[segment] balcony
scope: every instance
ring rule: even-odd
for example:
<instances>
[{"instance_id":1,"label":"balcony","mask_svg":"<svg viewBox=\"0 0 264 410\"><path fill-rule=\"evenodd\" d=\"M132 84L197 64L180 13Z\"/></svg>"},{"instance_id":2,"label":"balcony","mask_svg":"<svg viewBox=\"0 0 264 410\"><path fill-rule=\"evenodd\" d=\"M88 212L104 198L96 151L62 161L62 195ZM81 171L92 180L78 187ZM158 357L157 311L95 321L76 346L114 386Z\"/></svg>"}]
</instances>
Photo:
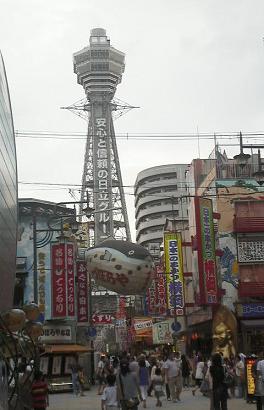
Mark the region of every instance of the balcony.
<instances>
[{"instance_id":1,"label":"balcony","mask_svg":"<svg viewBox=\"0 0 264 410\"><path fill-rule=\"evenodd\" d=\"M233 226L234 232L239 233L249 233L264 232L264 217L236 217L235 215L233 222Z\"/></svg>"}]
</instances>

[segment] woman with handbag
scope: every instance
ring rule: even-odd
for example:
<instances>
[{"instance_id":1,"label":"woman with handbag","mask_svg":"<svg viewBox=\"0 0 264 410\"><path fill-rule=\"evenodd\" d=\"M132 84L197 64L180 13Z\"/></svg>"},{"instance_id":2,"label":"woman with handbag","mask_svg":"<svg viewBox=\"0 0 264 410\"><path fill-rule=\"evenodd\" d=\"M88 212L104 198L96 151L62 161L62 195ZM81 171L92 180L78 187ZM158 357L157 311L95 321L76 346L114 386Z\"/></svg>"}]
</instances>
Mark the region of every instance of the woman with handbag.
<instances>
[{"instance_id":1,"label":"woman with handbag","mask_svg":"<svg viewBox=\"0 0 264 410\"><path fill-rule=\"evenodd\" d=\"M131 373L129 367L129 363L126 359L120 362L120 371L117 378L118 396L119 401L121 405L121 410L138 410L138 406L142 398L138 382L135 374Z\"/></svg>"}]
</instances>

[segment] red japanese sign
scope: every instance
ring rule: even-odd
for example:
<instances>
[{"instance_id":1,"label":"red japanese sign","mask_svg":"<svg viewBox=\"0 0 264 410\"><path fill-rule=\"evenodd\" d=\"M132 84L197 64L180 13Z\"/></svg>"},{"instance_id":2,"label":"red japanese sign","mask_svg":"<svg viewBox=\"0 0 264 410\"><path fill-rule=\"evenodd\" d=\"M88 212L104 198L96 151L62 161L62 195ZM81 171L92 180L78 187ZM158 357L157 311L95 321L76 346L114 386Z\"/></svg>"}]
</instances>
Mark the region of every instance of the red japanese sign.
<instances>
[{"instance_id":1,"label":"red japanese sign","mask_svg":"<svg viewBox=\"0 0 264 410\"><path fill-rule=\"evenodd\" d=\"M214 304L218 303L218 295L217 272L216 267L215 244L215 237L213 219L212 200L203 198L196 197L195 200L197 235L198 252L199 274L199 281L201 304Z\"/></svg>"},{"instance_id":2,"label":"red japanese sign","mask_svg":"<svg viewBox=\"0 0 264 410\"><path fill-rule=\"evenodd\" d=\"M52 318L62 318L67 316L67 308L66 285L66 280L65 257L65 244L51 244L51 255L52 259L51 263L52 269L51 273L52 279Z\"/></svg>"},{"instance_id":3,"label":"red japanese sign","mask_svg":"<svg viewBox=\"0 0 264 410\"><path fill-rule=\"evenodd\" d=\"M117 312L116 313L116 319L119 319L126 318L126 298L121 296L119 299L119 307Z\"/></svg>"},{"instance_id":4,"label":"red japanese sign","mask_svg":"<svg viewBox=\"0 0 264 410\"><path fill-rule=\"evenodd\" d=\"M157 266L156 275L156 288L155 301L156 307L158 311L159 316L166 316L167 312L167 308L166 287L166 279L164 270L163 266Z\"/></svg>"},{"instance_id":5,"label":"red japanese sign","mask_svg":"<svg viewBox=\"0 0 264 410\"><path fill-rule=\"evenodd\" d=\"M87 273L86 264L83 262L78 261L76 265L77 265L77 283L78 295L77 302L78 322L81 323L87 323L89 319L88 314L88 288Z\"/></svg>"},{"instance_id":6,"label":"red japanese sign","mask_svg":"<svg viewBox=\"0 0 264 410\"><path fill-rule=\"evenodd\" d=\"M68 306L67 304L68 312L68 316L71 317L75 316L75 296L74 265L74 248L72 243L67 243L66 246L66 260L67 282L67 296Z\"/></svg>"},{"instance_id":7,"label":"red japanese sign","mask_svg":"<svg viewBox=\"0 0 264 410\"><path fill-rule=\"evenodd\" d=\"M153 280L150 286L147 291L146 296L146 304L147 314L153 316L162 316L166 315L167 311L166 287L166 280L163 266L157 266L155 275Z\"/></svg>"},{"instance_id":8,"label":"red japanese sign","mask_svg":"<svg viewBox=\"0 0 264 410\"><path fill-rule=\"evenodd\" d=\"M156 279L157 281L156 276L155 274L154 278L151 283L149 288L147 289L146 296L146 304L147 314L151 315L155 315L156 313L156 284L157 286Z\"/></svg>"},{"instance_id":9,"label":"red japanese sign","mask_svg":"<svg viewBox=\"0 0 264 410\"><path fill-rule=\"evenodd\" d=\"M108 314L94 314L92 318L94 324L111 324L112 322L112 316Z\"/></svg>"}]
</instances>

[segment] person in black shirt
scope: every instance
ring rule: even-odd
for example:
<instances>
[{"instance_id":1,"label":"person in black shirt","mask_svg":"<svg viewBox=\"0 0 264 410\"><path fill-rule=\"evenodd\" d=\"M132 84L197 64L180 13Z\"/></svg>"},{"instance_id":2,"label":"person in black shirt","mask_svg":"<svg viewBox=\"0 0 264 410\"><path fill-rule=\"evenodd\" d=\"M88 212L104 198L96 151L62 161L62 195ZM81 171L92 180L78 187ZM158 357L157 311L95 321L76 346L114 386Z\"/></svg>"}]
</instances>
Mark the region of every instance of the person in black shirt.
<instances>
[{"instance_id":1,"label":"person in black shirt","mask_svg":"<svg viewBox=\"0 0 264 410\"><path fill-rule=\"evenodd\" d=\"M227 397L228 397L226 384L225 386L224 382L225 376L225 372L224 368L222 364L222 358L219 353L215 353L212 358L212 364L210 367L210 375L212 379L212 386L213 402L213 406L214 410L227 410Z\"/></svg>"}]
</instances>

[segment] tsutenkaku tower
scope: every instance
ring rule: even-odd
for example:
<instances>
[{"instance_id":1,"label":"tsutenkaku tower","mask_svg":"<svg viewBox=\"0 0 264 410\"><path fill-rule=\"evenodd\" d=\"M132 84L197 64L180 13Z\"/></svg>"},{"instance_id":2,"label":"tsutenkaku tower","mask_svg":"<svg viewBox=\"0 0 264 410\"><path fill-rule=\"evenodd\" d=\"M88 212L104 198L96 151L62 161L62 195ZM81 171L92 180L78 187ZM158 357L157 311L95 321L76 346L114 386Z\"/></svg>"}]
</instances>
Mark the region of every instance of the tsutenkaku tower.
<instances>
[{"instance_id":1,"label":"tsutenkaku tower","mask_svg":"<svg viewBox=\"0 0 264 410\"><path fill-rule=\"evenodd\" d=\"M129 225L117 148L115 133L113 124L112 111L117 108L112 101L118 85L121 81L125 66L125 55L111 46L105 30L101 28L91 29L90 45L73 54L74 72L77 76L77 82L83 86L87 99L84 109L88 111L89 119L82 182L81 201L88 200L88 206L94 209L93 217L94 221L94 227L92 231L94 244L97 244L109 237L124 240L130 240L130 234Z\"/></svg>"}]
</instances>

